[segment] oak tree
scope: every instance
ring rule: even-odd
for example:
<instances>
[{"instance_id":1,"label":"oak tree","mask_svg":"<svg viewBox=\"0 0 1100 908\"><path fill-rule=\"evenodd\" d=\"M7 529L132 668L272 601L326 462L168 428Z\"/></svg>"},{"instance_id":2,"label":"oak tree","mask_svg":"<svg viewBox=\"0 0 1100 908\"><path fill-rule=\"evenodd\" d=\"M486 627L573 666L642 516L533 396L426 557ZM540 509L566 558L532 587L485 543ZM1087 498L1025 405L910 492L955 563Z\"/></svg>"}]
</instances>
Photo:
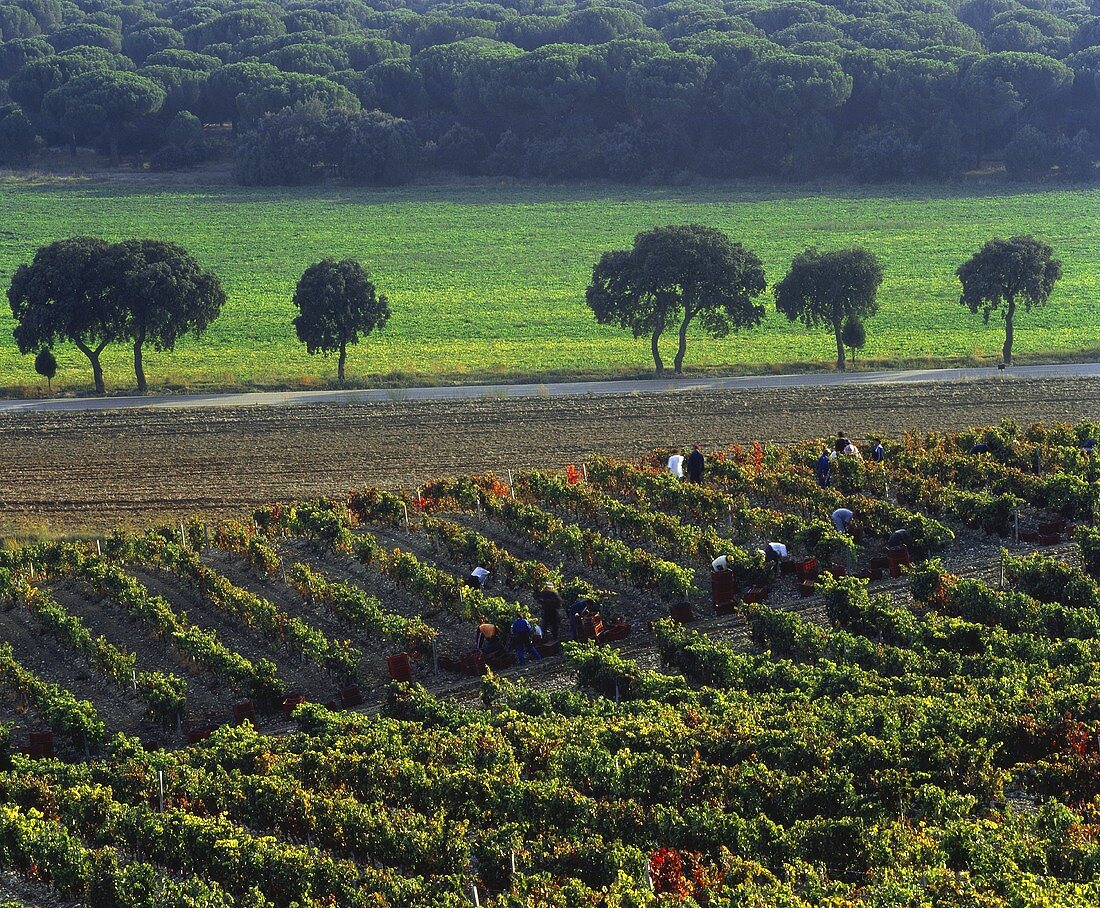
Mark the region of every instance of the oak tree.
<instances>
[{"instance_id":1,"label":"oak tree","mask_svg":"<svg viewBox=\"0 0 1100 908\"><path fill-rule=\"evenodd\" d=\"M143 364L143 346L150 342L157 351L172 351L179 339L187 333L199 337L218 315L226 297L217 276L203 269L185 249L171 243L148 239L132 239L113 245L109 252L109 293L113 306L123 318L125 338L132 341L135 374L138 393L145 393L147 385Z\"/></svg>"},{"instance_id":2,"label":"oak tree","mask_svg":"<svg viewBox=\"0 0 1100 908\"><path fill-rule=\"evenodd\" d=\"M386 296L378 293L367 271L354 259L339 261L325 259L308 267L297 284L293 302L300 313L293 320L299 340L306 344L309 355L338 353L338 379L342 385L345 380L346 347L358 343L359 338L385 326L391 314Z\"/></svg>"},{"instance_id":3,"label":"oak tree","mask_svg":"<svg viewBox=\"0 0 1100 908\"><path fill-rule=\"evenodd\" d=\"M834 334L837 353L836 370L845 370L845 343L843 335L844 322L852 318L864 319L877 313L877 292L883 278L881 266L873 253L860 247L823 253L812 247L794 257L788 274L774 287L777 309L792 321L800 320L808 327L828 326Z\"/></svg>"},{"instance_id":4,"label":"oak tree","mask_svg":"<svg viewBox=\"0 0 1100 908\"><path fill-rule=\"evenodd\" d=\"M1005 339L1003 347L1003 361L1011 366L1016 308L1021 301L1027 311L1046 304L1055 284L1062 277L1062 262L1054 257L1054 251L1050 246L1030 235L1018 235L1007 239L995 238L989 241L966 262L959 266L956 273L962 285L961 304L967 306L973 314L981 311L986 324L992 311L1001 310L1005 325Z\"/></svg>"},{"instance_id":5,"label":"oak tree","mask_svg":"<svg viewBox=\"0 0 1100 908\"><path fill-rule=\"evenodd\" d=\"M107 292L109 283L105 267L110 244L100 238L76 237L55 242L40 248L30 264L21 264L15 272L7 295L16 324L13 334L21 354L26 354L65 340L73 343L89 360L97 393L106 393L99 356L109 343L121 337L124 331L123 319Z\"/></svg>"},{"instance_id":6,"label":"oak tree","mask_svg":"<svg viewBox=\"0 0 1100 908\"><path fill-rule=\"evenodd\" d=\"M650 336L652 355L658 376L665 372L659 348L659 339L667 327L679 321L677 352L674 361L675 374L681 374L689 326L696 318L708 334L719 339L738 329L756 327L764 317L764 307L754 301L767 289L763 266L756 254L717 229L697 224L658 227L636 235L632 250L617 250L604 253L593 269L592 280L586 291L586 301L600 324L614 324L631 329L635 337Z\"/></svg>"}]
</instances>

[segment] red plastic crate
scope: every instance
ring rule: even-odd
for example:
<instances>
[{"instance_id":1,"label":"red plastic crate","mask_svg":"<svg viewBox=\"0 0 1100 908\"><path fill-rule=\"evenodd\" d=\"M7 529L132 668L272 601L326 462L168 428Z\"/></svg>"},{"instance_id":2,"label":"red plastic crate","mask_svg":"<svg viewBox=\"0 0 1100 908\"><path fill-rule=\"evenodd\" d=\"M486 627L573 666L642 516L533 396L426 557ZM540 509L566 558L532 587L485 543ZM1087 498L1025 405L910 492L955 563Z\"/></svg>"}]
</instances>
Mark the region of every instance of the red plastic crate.
<instances>
[{"instance_id":1,"label":"red plastic crate","mask_svg":"<svg viewBox=\"0 0 1100 908\"><path fill-rule=\"evenodd\" d=\"M387 658L387 669L390 677L396 681L407 682L412 682L412 671L410 659L408 653L404 652L392 655Z\"/></svg>"}]
</instances>

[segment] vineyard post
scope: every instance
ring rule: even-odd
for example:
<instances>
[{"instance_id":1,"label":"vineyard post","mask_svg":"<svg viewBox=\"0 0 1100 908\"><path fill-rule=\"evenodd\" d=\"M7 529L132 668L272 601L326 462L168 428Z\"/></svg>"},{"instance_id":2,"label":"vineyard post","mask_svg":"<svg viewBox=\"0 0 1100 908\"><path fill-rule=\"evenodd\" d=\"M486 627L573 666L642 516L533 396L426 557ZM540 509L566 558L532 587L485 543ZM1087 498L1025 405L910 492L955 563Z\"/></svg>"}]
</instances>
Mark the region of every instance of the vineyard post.
<instances>
[{"instance_id":1,"label":"vineyard post","mask_svg":"<svg viewBox=\"0 0 1100 908\"><path fill-rule=\"evenodd\" d=\"M101 544L99 539L96 540L97 556L102 558L102 553Z\"/></svg>"},{"instance_id":2,"label":"vineyard post","mask_svg":"<svg viewBox=\"0 0 1100 908\"><path fill-rule=\"evenodd\" d=\"M476 908L480 908L480 900L476 880L472 885L473 902Z\"/></svg>"},{"instance_id":3,"label":"vineyard post","mask_svg":"<svg viewBox=\"0 0 1100 908\"><path fill-rule=\"evenodd\" d=\"M615 683L615 704L618 705L620 704L620 698L621 694L619 681Z\"/></svg>"},{"instance_id":4,"label":"vineyard post","mask_svg":"<svg viewBox=\"0 0 1100 908\"><path fill-rule=\"evenodd\" d=\"M647 857L646 864L646 879L650 889L652 893L655 889L651 871L650 863L650 859Z\"/></svg>"},{"instance_id":5,"label":"vineyard post","mask_svg":"<svg viewBox=\"0 0 1100 908\"><path fill-rule=\"evenodd\" d=\"M184 548L188 548L188 542L185 530L183 521L180 522L181 542L181 546Z\"/></svg>"},{"instance_id":6,"label":"vineyard post","mask_svg":"<svg viewBox=\"0 0 1100 908\"><path fill-rule=\"evenodd\" d=\"M999 588L1004 589L1004 551L1002 548L1000 560L999 584Z\"/></svg>"},{"instance_id":7,"label":"vineyard post","mask_svg":"<svg viewBox=\"0 0 1100 908\"><path fill-rule=\"evenodd\" d=\"M1019 542L1019 514L1018 510L1013 510L1014 530L1014 542Z\"/></svg>"},{"instance_id":8,"label":"vineyard post","mask_svg":"<svg viewBox=\"0 0 1100 908\"><path fill-rule=\"evenodd\" d=\"M137 678L136 673L136 669L132 669L132 681L135 692L138 688Z\"/></svg>"},{"instance_id":9,"label":"vineyard post","mask_svg":"<svg viewBox=\"0 0 1100 908\"><path fill-rule=\"evenodd\" d=\"M407 504L403 502L402 504L406 529L408 533L410 530L410 525Z\"/></svg>"},{"instance_id":10,"label":"vineyard post","mask_svg":"<svg viewBox=\"0 0 1100 908\"><path fill-rule=\"evenodd\" d=\"M514 876L516 872L516 861L515 852L513 849L510 854L511 872Z\"/></svg>"},{"instance_id":11,"label":"vineyard post","mask_svg":"<svg viewBox=\"0 0 1100 908\"><path fill-rule=\"evenodd\" d=\"M515 494L513 484L513 472L510 468L508 471L508 479L509 491L512 499L515 500Z\"/></svg>"},{"instance_id":12,"label":"vineyard post","mask_svg":"<svg viewBox=\"0 0 1100 908\"><path fill-rule=\"evenodd\" d=\"M587 482L588 478L587 473L587 468L586 463L582 462L582 472L584 481Z\"/></svg>"},{"instance_id":13,"label":"vineyard post","mask_svg":"<svg viewBox=\"0 0 1100 908\"><path fill-rule=\"evenodd\" d=\"M158 798L159 812L164 813L164 773L163 769L158 769L158 783L159 793Z\"/></svg>"}]
</instances>

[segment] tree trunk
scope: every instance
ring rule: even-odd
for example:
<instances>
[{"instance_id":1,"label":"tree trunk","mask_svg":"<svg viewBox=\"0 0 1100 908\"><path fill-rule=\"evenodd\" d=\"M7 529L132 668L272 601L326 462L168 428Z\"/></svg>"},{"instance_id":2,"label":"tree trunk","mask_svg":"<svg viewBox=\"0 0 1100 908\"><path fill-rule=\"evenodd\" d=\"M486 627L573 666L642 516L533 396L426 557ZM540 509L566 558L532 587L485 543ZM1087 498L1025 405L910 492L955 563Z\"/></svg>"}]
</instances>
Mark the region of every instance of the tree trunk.
<instances>
[{"instance_id":1,"label":"tree trunk","mask_svg":"<svg viewBox=\"0 0 1100 908\"><path fill-rule=\"evenodd\" d=\"M147 389L146 377L143 368L142 349L144 338L144 332L140 332L135 339L134 344L134 367L137 384L137 391L140 395L146 393Z\"/></svg>"},{"instance_id":2,"label":"tree trunk","mask_svg":"<svg viewBox=\"0 0 1100 908\"><path fill-rule=\"evenodd\" d=\"M342 339L340 345L338 364L338 380L340 385L345 385L345 379L346 345L346 341Z\"/></svg>"},{"instance_id":3,"label":"tree trunk","mask_svg":"<svg viewBox=\"0 0 1100 908\"><path fill-rule=\"evenodd\" d=\"M846 367L845 360L845 348L842 336L842 327L839 319L835 319L833 324L837 350L837 354L836 371L845 371Z\"/></svg>"},{"instance_id":4,"label":"tree trunk","mask_svg":"<svg viewBox=\"0 0 1100 908\"><path fill-rule=\"evenodd\" d=\"M80 340L75 342L77 347L89 360L92 367L96 393L101 394L105 394L105 387L102 369L100 362L99 357L106 344L102 344L98 347L94 349L90 348Z\"/></svg>"},{"instance_id":5,"label":"tree trunk","mask_svg":"<svg viewBox=\"0 0 1100 908\"><path fill-rule=\"evenodd\" d=\"M651 350L655 365L656 373L658 377L662 376L664 372L664 365L660 354L659 345L659 339L664 328L663 321L660 321L654 329L651 338Z\"/></svg>"},{"instance_id":6,"label":"tree trunk","mask_svg":"<svg viewBox=\"0 0 1100 908\"><path fill-rule=\"evenodd\" d=\"M75 133L70 131L68 144L69 146L70 157L75 159L77 155L77 145Z\"/></svg>"},{"instance_id":7,"label":"tree trunk","mask_svg":"<svg viewBox=\"0 0 1100 908\"><path fill-rule=\"evenodd\" d=\"M118 167L120 164L120 158L118 149L117 134L113 129L108 133L109 142L110 158L112 167Z\"/></svg>"},{"instance_id":8,"label":"tree trunk","mask_svg":"<svg viewBox=\"0 0 1100 908\"><path fill-rule=\"evenodd\" d=\"M1003 359L1006 366L1011 365L1012 361L1013 329L1013 322L1015 311L1015 306L1014 297L1009 297L1007 311L1005 317L1005 340L1003 348Z\"/></svg>"},{"instance_id":9,"label":"tree trunk","mask_svg":"<svg viewBox=\"0 0 1100 908\"><path fill-rule=\"evenodd\" d=\"M677 375L682 374L682 365L686 350L686 334L689 323L694 313L689 309L685 307L685 314L679 329L678 348L674 361L674 370Z\"/></svg>"}]
</instances>

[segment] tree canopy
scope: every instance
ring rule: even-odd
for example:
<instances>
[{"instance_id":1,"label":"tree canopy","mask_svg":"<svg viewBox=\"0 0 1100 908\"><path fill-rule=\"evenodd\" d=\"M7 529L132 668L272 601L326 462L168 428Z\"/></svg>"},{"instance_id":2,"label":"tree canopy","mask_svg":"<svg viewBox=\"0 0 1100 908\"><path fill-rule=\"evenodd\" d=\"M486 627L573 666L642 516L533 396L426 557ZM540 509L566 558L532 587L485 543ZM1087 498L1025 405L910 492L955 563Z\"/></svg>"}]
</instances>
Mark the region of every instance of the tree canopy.
<instances>
[{"instance_id":1,"label":"tree canopy","mask_svg":"<svg viewBox=\"0 0 1100 908\"><path fill-rule=\"evenodd\" d=\"M678 321L678 345L674 361L674 372L681 374L689 326L696 318L704 331L714 337L724 337L732 331L757 325L764 318L764 307L754 301L766 290L765 272L758 256L717 229L696 224L654 228L636 235L632 249L604 253L593 269L592 280L586 292L586 301L600 324L611 324L630 329L635 337L650 336L655 369L660 376L665 369L658 342L665 329Z\"/></svg>"},{"instance_id":2,"label":"tree canopy","mask_svg":"<svg viewBox=\"0 0 1100 908\"><path fill-rule=\"evenodd\" d=\"M973 314L981 311L986 324L992 311L1001 311L1005 323L1004 364L1011 365L1017 303L1023 302L1026 311L1046 304L1057 281L1062 277L1062 262L1055 258L1052 247L1030 235L1018 235L1007 239L995 238L985 243L979 251L957 269L957 275L962 285L961 304L967 306Z\"/></svg>"},{"instance_id":3,"label":"tree canopy","mask_svg":"<svg viewBox=\"0 0 1100 908\"><path fill-rule=\"evenodd\" d=\"M38 250L31 264L19 265L8 291L8 299L17 325L12 332L21 354L26 354L67 341L73 343L89 360L97 393L105 393L105 386L99 357L106 346L123 335L124 329L120 314L111 304L106 291L109 282L105 270L110 247L106 241L90 237L79 237L52 243Z\"/></svg>"},{"instance_id":4,"label":"tree canopy","mask_svg":"<svg viewBox=\"0 0 1100 908\"><path fill-rule=\"evenodd\" d=\"M298 339L306 344L309 355L338 353L338 381L344 384L347 345L359 343L360 337L385 327L391 315L386 295L378 293L367 271L354 259L339 261L325 259L308 267L298 282L293 302L299 313L293 320Z\"/></svg>"},{"instance_id":5,"label":"tree canopy","mask_svg":"<svg viewBox=\"0 0 1100 908\"><path fill-rule=\"evenodd\" d=\"M235 133L271 130L264 117L316 100L336 113L367 111L407 121L417 147L411 168L440 167L466 173L549 178L667 179L687 172L716 177L764 176L797 178L840 173L868 181L945 177L999 162L1021 134L1032 152L1020 174L1032 179L1096 178L1100 153L1100 91L1097 87L1100 18L1086 0L1024 5L1015 0L838 2L736 0L727 4L688 0L657 4L501 0L473 4L307 0L283 3L231 0L199 6L168 0L82 4L21 0L0 6L0 78L46 145L92 142L112 153L149 157L170 143L166 125L182 110L212 127L231 123ZM436 154L442 136L464 137ZM242 137L242 155L255 153Z\"/></svg>"},{"instance_id":6,"label":"tree canopy","mask_svg":"<svg viewBox=\"0 0 1100 908\"><path fill-rule=\"evenodd\" d=\"M119 163L118 136L121 131L133 125L141 118L159 111L167 96L165 90L154 81L133 73L104 70L91 70L48 92L43 105L68 129L75 135L81 134L103 139L109 147L112 163Z\"/></svg>"},{"instance_id":7,"label":"tree canopy","mask_svg":"<svg viewBox=\"0 0 1100 908\"><path fill-rule=\"evenodd\" d=\"M133 342L135 373L139 392L147 389L142 363L142 347L149 341L159 350L172 350L177 340L188 331L199 335L217 315L226 297L215 275L205 272L183 248L156 240L129 240L114 245L93 237L76 237L40 247L31 263L19 265L7 294L16 325L13 334L21 353L26 354L71 341L89 360L97 393L106 393L99 355L112 342L127 340Z\"/></svg>"},{"instance_id":8,"label":"tree canopy","mask_svg":"<svg viewBox=\"0 0 1100 908\"><path fill-rule=\"evenodd\" d=\"M883 279L882 269L874 254L862 247L821 253L812 247L795 256L788 273L774 288L778 311L787 316L791 321L800 320L809 328L825 326L831 329L835 338L837 353L836 369L843 371L846 365L843 325L847 320L857 319L861 322L877 313L877 293Z\"/></svg>"},{"instance_id":9,"label":"tree canopy","mask_svg":"<svg viewBox=\"0 0 1100 908\"><path fill-rule=\"evenodd\" d=\"M199 337L218 315L226 297L217 277L203 269L187 251L176 245L157 240L133 239L111 246L108 268L110 279L109 292L112 305L124 318L124 336L133 342L135 376L139 393L144 393L147 387L142 358L144 344L151 343L157 351L171 351L182 336L189 333Z\"/></svg>"}]
</instances>

